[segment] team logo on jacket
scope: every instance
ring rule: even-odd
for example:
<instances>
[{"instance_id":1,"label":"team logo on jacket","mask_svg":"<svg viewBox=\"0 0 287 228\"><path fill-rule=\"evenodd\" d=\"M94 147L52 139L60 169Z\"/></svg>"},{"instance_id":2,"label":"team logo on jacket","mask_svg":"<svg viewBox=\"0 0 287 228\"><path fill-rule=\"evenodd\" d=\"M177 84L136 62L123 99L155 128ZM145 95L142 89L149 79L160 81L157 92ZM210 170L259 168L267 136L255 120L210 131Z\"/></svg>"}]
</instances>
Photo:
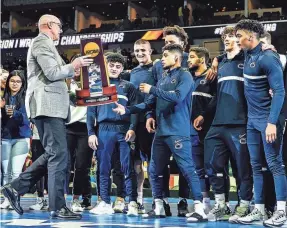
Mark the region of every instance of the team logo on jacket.
<instances>
[{"instance_id":1,"label":"team logo on jacket","mask_svg":"<svg viewBox=\"0 0 287 228\"><path fill-rule=\"evenodd\" d=\"M181 141L182 140L175 140L175 149L180 149L184 146L183 145Z\"/></svg>"},{"instance_id":2,"label":"team logo on jacket","mask_svg":"<svg viewBox=\"0 0 287 228\"><path fill-rule=\"evenodd\" d=\"M254 68L256 66L255 62L252 62L250 65L251 68Z\"/></svg>"},{"instance_id":3,"label":"team logo on jacket","mask_svg":"<svg viewBox=\"0 0 287 228\"><path fill-rule=\"evenodd\" d=\"M241 69L245 68L244 67L244 64L240 63L239 65L238 63L238 68Z\"/></svg>"},{"instance_id":4,"label":"team logo on jacket","mask_svg":"<svg viewBox=\"0 0 287 228\"><path fill-rule=\"evenodd\" d=\"M100 53L100 49L97 43L94 42L90 42L86 44L84 48L84 51L85 55L90 55L91 57L95 57Z\"/></svg>"},{"instance_id":5,"label":"team logo on jacket","mask_svg":"<svg viewBox=\"0 0 287 228\"><path fill-rule=\"evenodd\" d=\"M246 134L241 134L243 135L239 135L239 140L240 144L246 144L247 143Z\"/></svg>"},{"instance_id":6,"label":"team logo on jacket","mask_svg":"<svg viewBox=\"0 0 287 228\"><path fill-rule=\"evenodd\" d=\"M176 79L172 79L171 82L171 83L175 84L173 83L176 83Z\"/></svg>"},{"instance_id":7,"label":"team logo on jacket","mask_svg":"<svg viewBox=\"0 0 287 228\"><path fill-rule=\"evenodd\" d=\"M200 81L201 82L199 83L203 85L207 83L206 79L203 79Z\"/></svg>"}]
</instances>

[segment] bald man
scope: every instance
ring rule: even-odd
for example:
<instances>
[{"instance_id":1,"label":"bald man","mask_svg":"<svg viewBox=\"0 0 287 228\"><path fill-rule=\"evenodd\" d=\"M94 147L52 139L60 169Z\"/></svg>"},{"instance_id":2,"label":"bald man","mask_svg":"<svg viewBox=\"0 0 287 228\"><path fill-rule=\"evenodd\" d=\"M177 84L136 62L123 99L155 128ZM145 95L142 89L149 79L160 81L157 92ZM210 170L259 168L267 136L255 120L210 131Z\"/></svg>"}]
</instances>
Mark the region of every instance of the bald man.
<instances>
[{"instance_id":1,"label":"bald man","mask_svg":"<svg viewBox=\"0 0 287 228\"><path fill-rule=\"evenodd\" d=\"M91 64L92 60L87 57L82 57L76 58L71 64L65 64L55 47L53 41L58 41L62 30L62 25L59 19L52 15L43 15L40 19L38 24L39 30L39 35L33 40L28 51L27 58L27 71L28 85L25 103L28 117L35 123L38 130L41 142L46 152L41 156L24 172L16 179L2 188L3 195L8 198L11 205L18 214L23 214L23 210L20 205L20 195L24 195L33 186L48 172L49 206L50 214L51 218L74 219L81 219L81 215L71 212L66 206L64 195L65 176L68 168L68 154L65 124L69 119L70 114L69 109L69 97L68 90L65 79L74 77L74 72L80 68Z\"/></svg>"}]
</instances>

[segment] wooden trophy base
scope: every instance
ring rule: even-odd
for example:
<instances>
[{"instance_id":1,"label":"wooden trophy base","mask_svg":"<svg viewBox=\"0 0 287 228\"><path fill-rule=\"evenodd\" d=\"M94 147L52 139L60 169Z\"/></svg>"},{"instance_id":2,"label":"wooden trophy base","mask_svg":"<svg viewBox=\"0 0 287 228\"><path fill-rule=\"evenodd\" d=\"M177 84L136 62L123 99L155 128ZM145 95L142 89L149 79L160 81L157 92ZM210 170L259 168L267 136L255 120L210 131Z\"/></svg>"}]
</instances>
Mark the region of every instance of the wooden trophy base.
<instances>
[{"instance_id":1,"label":"wooden trophy base","mask_svg":"<svg viewBox=\"0 0 287 228\"><path fill-rule=\"evenodd\" d=\"M88 89L76 90L76 105L79 106L96 106L108 104L118 101L116 86L112 85L111 85L107 87L103 87L103 91L102 94L94 96L90 96L90 90Z\"/></svg>"}]
</instances>

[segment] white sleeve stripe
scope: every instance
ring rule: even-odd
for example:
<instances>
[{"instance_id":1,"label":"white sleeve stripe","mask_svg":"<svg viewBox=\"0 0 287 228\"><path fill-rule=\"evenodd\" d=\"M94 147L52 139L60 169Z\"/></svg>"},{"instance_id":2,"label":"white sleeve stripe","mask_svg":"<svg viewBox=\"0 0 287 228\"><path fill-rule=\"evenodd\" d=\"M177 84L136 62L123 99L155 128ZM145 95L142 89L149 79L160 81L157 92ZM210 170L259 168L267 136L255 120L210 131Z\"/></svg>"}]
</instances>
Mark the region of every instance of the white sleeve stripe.
<instances>
[{"instance_id":1,"label":"white sleeve stripe","mask_svg":"<svg viewBox=\"0 0 287 228\"><path fill-rule=\"evenodd\" d=\"M128 101L128 98L126 96L122 95L117 94L119 95L116 96L120 99L120 98L125 100Z\"/></svg>"},{"instance_id":2,"label":"white sleeve stripe","mask_svg":"<svg viewBox=\"0 0 287 228\"><path fill-rule=\"evenodd\" d=\"M212 98L213 96L207 93L199 92L194 92L193 91L192 96L204 96L205 97Z\"/></svg>"},{"instance_id":3,"label":"white sleeve stripe","mask_svg":"<svg viewBox=\"0 0 287 228\"><path fill-rule=\"evenodd\" d=\"M244 73L244 78L251 79L260 79L267 78L267 76L266 75L254 76L249 75L245 74Z\"/></svg>"},{"instance_id":4,"label":"white sleeve stripe","mask_svg":"<svg viewBox=\"0 0 287 228\"><path fill-rule=\"evenodd\" d=\"M227 81L231 80L235 80L242 81L243 83L244 79L245 78L238 76L226 76L221 78L220 79L219 77L218 82L226 81L229 80Z\"/></svg>"}]
</instances>

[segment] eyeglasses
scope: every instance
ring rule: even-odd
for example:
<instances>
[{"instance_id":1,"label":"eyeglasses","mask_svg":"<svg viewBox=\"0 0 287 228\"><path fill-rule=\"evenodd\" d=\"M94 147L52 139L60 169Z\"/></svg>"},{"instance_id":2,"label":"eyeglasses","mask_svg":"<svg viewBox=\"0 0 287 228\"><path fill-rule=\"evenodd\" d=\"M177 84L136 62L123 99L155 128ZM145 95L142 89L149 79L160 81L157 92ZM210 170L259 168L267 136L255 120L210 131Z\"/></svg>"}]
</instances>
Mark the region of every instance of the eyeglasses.
<instances>
[{"instance_id":1,"label":"eyeglasses","mask_svg":"<svg viewBox=\"0 0 287 228\"><path fill-rule=\"evenodd\" d=\"M13 80L8 81L13 84L22 84L22 81L20 80L15 80L17 81Z\"/></svg>"},{"instance_id":2,"label":"eyeglasses","mask_svg":"<svg viewBox=\"0 0 287 228\"><path fill-rule=\"evenodd\" d=\"M62 24L60 23L55 22L51 22L49 23L53 23L57 25L58 25L59 29L63 30L62 29Z\"/></svg>"}]
</instances>

